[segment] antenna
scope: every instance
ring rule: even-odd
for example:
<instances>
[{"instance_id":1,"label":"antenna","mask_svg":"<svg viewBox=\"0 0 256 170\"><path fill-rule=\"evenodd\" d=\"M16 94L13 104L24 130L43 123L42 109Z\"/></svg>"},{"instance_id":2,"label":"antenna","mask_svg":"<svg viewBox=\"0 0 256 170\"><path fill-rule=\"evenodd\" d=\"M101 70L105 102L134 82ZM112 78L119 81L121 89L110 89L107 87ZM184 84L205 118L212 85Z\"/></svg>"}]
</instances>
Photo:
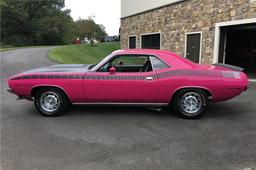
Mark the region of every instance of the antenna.
<instances>
[{"instance_id":1,"label":"antenna","mask_svg":"<svg viewBox=\"0 0 256 170\"><path fill-rule=\"evenodd\" d=\"M91 15L89 17L90 20L93 20L95 18L95 14L91 13Z\"/></svg>"}]
</instances>

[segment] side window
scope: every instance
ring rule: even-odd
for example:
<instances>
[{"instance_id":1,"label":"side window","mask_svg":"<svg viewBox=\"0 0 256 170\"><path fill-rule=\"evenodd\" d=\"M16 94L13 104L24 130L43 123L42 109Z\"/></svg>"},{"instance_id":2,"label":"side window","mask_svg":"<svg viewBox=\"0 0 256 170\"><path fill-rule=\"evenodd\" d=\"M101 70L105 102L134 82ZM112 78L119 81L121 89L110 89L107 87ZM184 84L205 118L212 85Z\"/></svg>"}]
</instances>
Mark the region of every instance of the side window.
<instances>
[{"instance_id":1,"label":"side window","mask_svg":"<svg viewBox=\"0 0 256 170\"><path fill-rule=\"evenodd\" d=\"M108 72L111 67L111 64L112 63L108 62L102 66L98 69L98 72Z\"/></svg>"},{"instance_id":2,"label":"side window","mask_svg":"<svg viewBox=\"0 0 256 170\"><path fill-rule=\"evenodd\" d=\"M98 71L99 72L108 72L111 67L115 67L116 68L116 72L148 72L153 70L152 67L152 65L150 61L150 56L146 55L119 55L121 56L117 56L111 59L101 67Z\"/></svg>"},{"instance_id":3,"label":"side window","mask_svg":"<svg viewBox=\"0 0 256 170\"><path fill-rule=\"evenodd\" d=\"M153 70L159 70L168 68L170 67L161 60L156 57L152 56L150 56L151 63L153 68Z\"/></svg>"},{"instance_id":4,"label":"side window","mask_svg":"<svg viewBox=\"0 0 256 170\"><path fill-rule=\"evenodd\" d=\"M116 66L120 65L125 66L143 65L148 58L147 56L121 56L112 61L112 65L113 64Z\"/></svg>"}]
</instances>

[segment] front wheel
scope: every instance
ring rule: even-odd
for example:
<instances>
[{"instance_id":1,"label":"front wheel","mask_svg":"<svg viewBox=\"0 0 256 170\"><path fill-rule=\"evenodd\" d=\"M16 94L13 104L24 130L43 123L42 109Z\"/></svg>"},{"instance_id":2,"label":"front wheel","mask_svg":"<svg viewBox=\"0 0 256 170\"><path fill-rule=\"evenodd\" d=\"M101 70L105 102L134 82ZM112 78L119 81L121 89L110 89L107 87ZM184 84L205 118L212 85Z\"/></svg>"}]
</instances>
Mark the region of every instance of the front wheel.
<instances>
[{"instance_id":1,"label":"front wheel","mask_svg":"<svg viewBox=\"0 0 256 170\"><path fill-rule=\"evenodd\" d=\"M205 93L205 92L199 89L183 89L185 90L180 90L174 97L173 101L172 102L172 109L182 117L185 118L191 119L195 119L201 117L204 113L207 107L208 103L208 97Z\"/></svg>"},{"instance_id":2,"label":"front wheel","mask_svg":"<svg viewBox=\"0 0 256 170\"><path fill-rule=\"evenodd\" d=\"M59 89L41 89L36 93L35 97L34 102L36 108L39 112L45 116L49 116L51 117L58 116L65 111L68 107L69 103L67 98L63 91Z\"/></svg>"}]
</instances>

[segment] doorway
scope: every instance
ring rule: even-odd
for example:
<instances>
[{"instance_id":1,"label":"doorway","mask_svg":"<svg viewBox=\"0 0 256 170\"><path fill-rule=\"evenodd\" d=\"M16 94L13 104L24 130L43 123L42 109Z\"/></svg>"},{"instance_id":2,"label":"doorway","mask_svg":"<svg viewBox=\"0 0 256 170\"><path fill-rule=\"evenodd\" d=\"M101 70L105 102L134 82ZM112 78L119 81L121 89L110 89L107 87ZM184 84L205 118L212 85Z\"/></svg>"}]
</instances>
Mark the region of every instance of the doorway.
<instances>
[{"instance_id":1,"label":"doorway","mask_svg":"<svg viewBox=\"0 0 256 170\"><path fill-rule=\"evenodd\" d=\"M253 24L247 24L231 26L225 26L220 28L220 38L219 55L218 62L221 63L229 64L238 66L244 68L245 72L249 75L250 78L256 78L256 23L251 23Z\"/></svg>"},{"instance_id":2,"label":"doorway","mask_svg":"<svg viewBox=\"0 0 256 170\"><path fill-rule=\"evenodd\" d=\"M196 63L200 63L201 53L201 46L202 34L201 32L197 32L195 33L187 33L186 36L186 43L185 48L186 46L185 53L185 57L190 60Z\"/></svg>"}]
</instances>

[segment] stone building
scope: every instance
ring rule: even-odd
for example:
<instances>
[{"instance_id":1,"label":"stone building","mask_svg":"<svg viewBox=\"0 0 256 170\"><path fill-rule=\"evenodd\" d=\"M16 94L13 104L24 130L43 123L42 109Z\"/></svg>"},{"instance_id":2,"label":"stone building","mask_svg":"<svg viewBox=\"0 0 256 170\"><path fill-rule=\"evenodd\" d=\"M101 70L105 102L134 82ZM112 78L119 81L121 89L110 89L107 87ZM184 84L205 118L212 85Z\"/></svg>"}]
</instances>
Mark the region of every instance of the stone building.
<instances>
[{"instance_id":1,"label":"stone building","mask_svg":"<svg viewBox=\"0 0 256 170\"><path fill-rule=\"evenodd\" d=\"M244 67L248 71L256 73L256 0L121 0L121 49L134 48L148 48L170 50L195 62L202 63L214 63L218 62L236 65Z\"/></svg>"}]
</instances>

